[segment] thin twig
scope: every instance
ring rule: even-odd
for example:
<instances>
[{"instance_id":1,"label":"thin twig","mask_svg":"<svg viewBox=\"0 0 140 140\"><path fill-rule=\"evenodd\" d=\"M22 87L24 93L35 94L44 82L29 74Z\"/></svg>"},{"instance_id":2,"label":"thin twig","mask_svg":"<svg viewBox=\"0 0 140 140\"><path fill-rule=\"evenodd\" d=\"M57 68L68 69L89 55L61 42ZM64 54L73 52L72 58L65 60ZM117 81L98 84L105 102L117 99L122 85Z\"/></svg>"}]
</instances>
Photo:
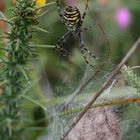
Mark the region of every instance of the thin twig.
<instances>
[{"instance_id":1,"label":"thin twig","mask_svg":"<svg viewBox=\"0 0 140 140\"><path fill-rule=\"evenodd\" d=\"M122 60L112 72L109 76L105 82L101 87L96 93L94 97L93 95L93 97L84 108L76 117L72 122L67 128L61 137L61 140L65 140L64 139L69 133L73 128L79 121L88 110L96 100L102 93L112 82L115 76L118 74L122 67L128 60L136 51L137 50L139 49L140 45L140 38L138 38L138 39L132 47L125 56Z\"/></svg>"}]
</instances>

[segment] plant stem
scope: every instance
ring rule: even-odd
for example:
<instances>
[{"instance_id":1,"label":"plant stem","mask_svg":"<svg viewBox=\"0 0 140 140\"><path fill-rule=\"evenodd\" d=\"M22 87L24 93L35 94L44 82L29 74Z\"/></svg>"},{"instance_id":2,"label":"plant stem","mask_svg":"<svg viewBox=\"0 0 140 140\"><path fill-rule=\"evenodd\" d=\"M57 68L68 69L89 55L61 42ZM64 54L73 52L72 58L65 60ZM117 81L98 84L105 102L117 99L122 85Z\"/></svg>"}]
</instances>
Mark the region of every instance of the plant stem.
<instances>
[{"instance_id":1,"label":"plant stem","mask_svg":"<svg viewBox=\"0 0 140 140\"><path fill-rule=\"evenodd\" d=\"M95 108L108 106L117 105L125 104L134 103L139 103L140 102L140 98L130 98L128 99L120 99L108 101L100 103L93 104L90 108L90 109ZM62 117L68 115L69 115L80 112L83 108L82 106L81 108L71 109L66 110L62 112L61 111L60 117Z\"/></svg>"}]
</instances>

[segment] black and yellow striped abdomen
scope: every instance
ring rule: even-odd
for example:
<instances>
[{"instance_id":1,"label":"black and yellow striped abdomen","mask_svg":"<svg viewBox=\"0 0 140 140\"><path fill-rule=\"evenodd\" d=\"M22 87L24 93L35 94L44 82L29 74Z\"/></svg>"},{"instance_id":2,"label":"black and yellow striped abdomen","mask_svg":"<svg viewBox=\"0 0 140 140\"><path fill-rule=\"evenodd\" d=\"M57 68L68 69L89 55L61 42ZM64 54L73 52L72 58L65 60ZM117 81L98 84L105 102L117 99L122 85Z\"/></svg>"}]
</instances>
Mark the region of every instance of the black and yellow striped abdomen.
<instances>
[{"instance_id":1,"label":"black and yellow striped abdomen","mask_svg":"<svg viewBox=\"0 0 140 140\"><path fill-rule=\"evenodd\" d=\"M80 27L81 20L81 16L79 11L77 7L73 6L67 6L64 11L63 19L64 23L67 27L69 30L75 31L79 28L77 27Z\"/></svg>"}]
</instances>

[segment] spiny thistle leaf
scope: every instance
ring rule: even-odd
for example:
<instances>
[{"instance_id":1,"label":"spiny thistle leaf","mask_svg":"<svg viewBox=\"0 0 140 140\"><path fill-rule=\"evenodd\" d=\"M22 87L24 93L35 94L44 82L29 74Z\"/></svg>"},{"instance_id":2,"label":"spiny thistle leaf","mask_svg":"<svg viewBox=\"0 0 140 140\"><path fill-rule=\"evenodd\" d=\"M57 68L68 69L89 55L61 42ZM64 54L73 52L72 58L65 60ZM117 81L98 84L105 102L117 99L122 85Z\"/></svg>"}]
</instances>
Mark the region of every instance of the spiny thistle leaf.
<instances>
[{"instance_id":1,"label":"spiny thistle leaf","mask_svg":"<svg viewBox=\"0 0 140 140\"><path fill-rule=\"evenodd\" d=\"M137 76L130 67L125 65L122 70L122 73L125 79L129 84L131 86L137 89L138 92L140 92L140 77Z\"/></svg>"}]
</instances>

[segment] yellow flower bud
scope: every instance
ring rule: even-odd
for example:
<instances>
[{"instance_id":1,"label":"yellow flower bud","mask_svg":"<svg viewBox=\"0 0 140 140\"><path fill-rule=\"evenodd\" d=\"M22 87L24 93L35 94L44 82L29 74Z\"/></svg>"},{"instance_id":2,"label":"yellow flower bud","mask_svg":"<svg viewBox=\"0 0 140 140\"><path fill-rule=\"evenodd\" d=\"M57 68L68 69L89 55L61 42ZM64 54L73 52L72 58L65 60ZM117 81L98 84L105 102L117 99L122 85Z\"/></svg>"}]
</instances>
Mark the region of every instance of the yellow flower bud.
<instances>
[{"instance_id":1,"label":"yellow flower bud","mask_svg":"<svg viewBox=\"0 0 140 140\"><path fill-rule=\"evenodd\" d=\"M47 0L36 0L36 5L37 7L41 7L41 6L45 5L46 1Z\"/></svg>"}]
</instances>

